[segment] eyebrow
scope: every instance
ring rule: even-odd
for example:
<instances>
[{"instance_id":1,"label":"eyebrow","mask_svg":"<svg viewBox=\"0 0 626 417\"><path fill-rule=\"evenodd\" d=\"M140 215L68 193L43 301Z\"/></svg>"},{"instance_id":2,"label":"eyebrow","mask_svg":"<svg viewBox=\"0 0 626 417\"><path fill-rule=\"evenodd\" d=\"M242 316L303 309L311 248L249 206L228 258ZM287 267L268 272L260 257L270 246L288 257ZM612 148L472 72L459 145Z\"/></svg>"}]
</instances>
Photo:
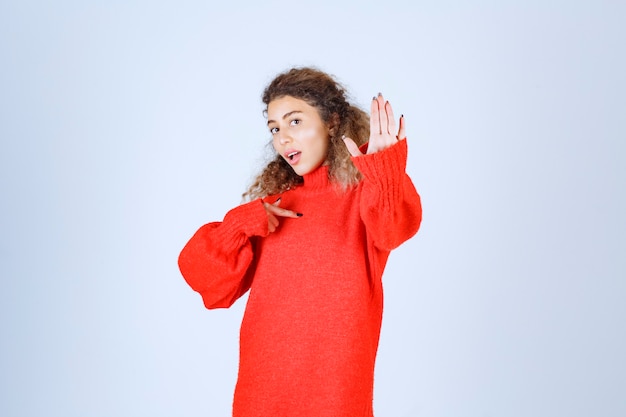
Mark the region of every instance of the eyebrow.
<instances>
[{"instance_id":1,"label":"eyebrow","mask_svg":"<svg viewBox=\"0 0 626 417\"><path fill-rule=\"evenodd\" d=\"M289 112L285 114L284 114L282 118L283 120L296 113L302 113L302 111L298 110L294 110ZM271 123L276 122L273 120L268 120L267 124L269 125Z\"/></svg>"}]
</instances>

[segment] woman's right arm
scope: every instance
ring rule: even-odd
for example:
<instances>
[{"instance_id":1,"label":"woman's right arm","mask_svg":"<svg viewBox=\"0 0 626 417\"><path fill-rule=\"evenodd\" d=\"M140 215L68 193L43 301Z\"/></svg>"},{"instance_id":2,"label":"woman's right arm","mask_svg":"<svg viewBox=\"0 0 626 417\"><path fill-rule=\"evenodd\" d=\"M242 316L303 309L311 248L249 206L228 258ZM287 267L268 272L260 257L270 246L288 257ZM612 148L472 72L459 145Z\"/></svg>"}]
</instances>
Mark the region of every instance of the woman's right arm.
<instances>
[{"instance_id":1,"label":"woman's right arm","mask_svg":"<svg viewBox=\"0 0 626 417\"><path fill-rule=\"evenodd\" d=\"M189 285L202 296L205 307L209 309L229 307L250 288L255 269L255 247L260 239L275 231L278 227L282 217L298 218L302 215L293 211L279 207L280 198L271 204L260 199L241 205L228 212L222 222L209 223L201 227L183 248L178 260L180 271Z\"/></svg>"},{"instance_id":2,"label":"woman's right arm","mask_svg":"<svg viewBox=\"0 0 626 417\"><path fill-rule=\"evenodd\" d=\"M205 307L209 309L218 308L228 308L250 288L254 269L254 248L256 239L268 235L268 216L262 200L256 200L237 207L228 212L222 222L215 222L204 225L198 230L184 247L180 254L178 261L180 270L187 283L202 296Z\"/></svg>"}]
</instances>

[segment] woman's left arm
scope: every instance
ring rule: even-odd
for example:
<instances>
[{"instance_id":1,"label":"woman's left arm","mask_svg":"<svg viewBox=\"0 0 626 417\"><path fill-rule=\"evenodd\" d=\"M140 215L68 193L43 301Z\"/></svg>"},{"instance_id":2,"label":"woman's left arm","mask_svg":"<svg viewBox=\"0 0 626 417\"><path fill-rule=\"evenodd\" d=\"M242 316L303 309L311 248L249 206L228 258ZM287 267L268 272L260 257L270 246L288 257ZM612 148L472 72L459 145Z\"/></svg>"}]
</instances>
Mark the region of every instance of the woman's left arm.
<instances>
[{"instance_id":1,"label":"woman's left arm","mask_svg":"<svg viewBox=\"0 0 626 417\"><path fill-rule=\"evenodd\" d=\"M383 250L392 250L411 237L418 231L421 222L422 212L420 198L411 180L406 173L407 145L405 136L404 117L400 117L399 128L395 121L391 105L380 94L372 100L370 123L370 137L365 155L351 138L343 138L352 157L353 162L363 176L361 200L361 216L376 246Z\"/></svg>"}]
</instances>

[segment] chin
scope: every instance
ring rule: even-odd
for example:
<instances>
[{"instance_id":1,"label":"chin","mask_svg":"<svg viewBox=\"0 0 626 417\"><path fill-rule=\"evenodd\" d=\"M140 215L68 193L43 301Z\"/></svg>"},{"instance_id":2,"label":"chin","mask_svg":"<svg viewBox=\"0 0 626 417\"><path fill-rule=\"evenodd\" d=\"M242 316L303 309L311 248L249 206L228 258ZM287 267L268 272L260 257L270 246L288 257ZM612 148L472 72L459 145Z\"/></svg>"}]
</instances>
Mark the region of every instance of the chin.
<instances>
[{"instance_id":1,"label":"chin","mask_svg":"<svg viewBox=\"0 0 626 417\"><path fill-rule=\"evenodd\" d=\"M321 166L321 164L316 166L311 167L311 166L306 167L302 167L296 166L297 167L292 167L296 173L297 175L302 176L306 175L314 171Z\"/></svg>"},{"instance_id":2,"label":"chin","mask_svg":"<svg viewBox=\"0 0 626 417\"><path fill-rule=\"evenodd\" d=\"M303 176L311 172L312 172L312 170L304 169L299 169L295 168L294 171L297 175L302 176Z\"/></svg>"}]
</instances>

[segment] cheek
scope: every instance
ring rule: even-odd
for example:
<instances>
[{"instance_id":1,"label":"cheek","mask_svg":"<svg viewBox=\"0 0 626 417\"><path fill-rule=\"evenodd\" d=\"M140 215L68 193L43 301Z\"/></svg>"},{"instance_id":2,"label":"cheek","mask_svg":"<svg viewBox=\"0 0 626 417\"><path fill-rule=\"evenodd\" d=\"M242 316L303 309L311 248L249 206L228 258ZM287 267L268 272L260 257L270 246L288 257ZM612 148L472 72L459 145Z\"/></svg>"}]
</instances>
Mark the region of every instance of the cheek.
<instances>
[{"instance_id":1,"label":"cheek","mask_svg":"<svg viewBox=\"0 0 626 417\"><path fill-rule=\"evenodd\" d=\"M330 139L325 131L320 131L317 133L316 142L317 147L321 152L326 153L330 145Z\"/></svg>"}]
</instances>

